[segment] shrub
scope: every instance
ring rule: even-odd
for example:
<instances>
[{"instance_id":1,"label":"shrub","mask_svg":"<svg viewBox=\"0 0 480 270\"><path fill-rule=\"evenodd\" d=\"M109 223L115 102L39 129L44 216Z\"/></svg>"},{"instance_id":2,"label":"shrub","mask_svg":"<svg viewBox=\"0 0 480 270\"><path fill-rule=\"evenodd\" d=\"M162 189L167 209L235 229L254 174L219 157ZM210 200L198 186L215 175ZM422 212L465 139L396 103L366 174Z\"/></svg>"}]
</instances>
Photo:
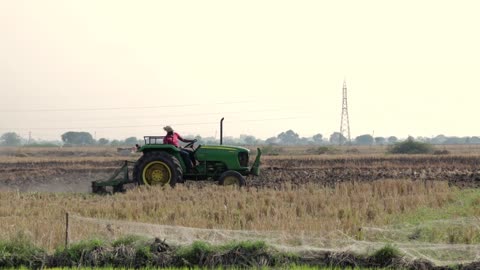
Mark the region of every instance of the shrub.
<instances>
[{"instance_id":1,"label":"shrub","mask_svg":"<svg viewBox=\"0 0 480 270\"><path fill-rule=\"evenodd\" d=\"M177 252L177 256L181 258L190 264L201 265L205 264L204 263L205 258L213 253L214 251L213 247L209 244L205 242L199 241L195 241L192 245L185 247L180 248Z\"/></svg>"},{"instance_id":2,"label":"shrub","mask_svg":"<svg viewBox=\"0 0 480 270\"><path fill-rule=\"evenodd\" d=\"M376 263L382 266L388 266L392 264L394 259L398 258L401 256L400 251L393 246L389 244L387 244L387 245L380 249L375 252L371 257Z\"/></svg>"},{"instance_id":3,"label":"shrub","mask_svg":"<svg viewBox=\"0 0 480 270\"><path fill-rule=\"evenodd\" d=\"M121 246L122 245L126 246L135 244L137 242L146 242L147 238L142 236L134 235L126 235L112 242L112 246L115 247Z\"/></svg>"},{"instance_id":4,"label":"shrub","mask_svg":"<svg viewBox=\"0 0 480 270\"><path fill-rule=\"evenodd\" d=\"M394 144L389 150L388 152L394 154L423 154L432 153L433 151L433 146L430 144L421 142L417 142L415 141L411 138L410 138L406 140L406 141Z\"/></svg>"},{"instance_id":5,"label":"shrub","mask_svg":"<svg viewBox=\"0 0 480 270\"><path fill-rule=\"evenodd\" d=\"M16 236L7 241L0 241L0 268L4 268L15 267L23 266L31 268L39 268L43 263L44 257L47 253L45 251L39 248L34 245L29 237L22 233L18 233Z\"/></svg>"},{"instance_id":6,"label":"shrub","mask_svg":"<svg viewBox=\"0 0 480 270\"><path fill-rule=\"evenodd\" d=\"M90 253L94 250L104 247L107 244L103 240L97 239L93 239L89 240L84 240L77 243L73 244L66 248L58 248L55 253L54 256L56 260L60 260L55 264L64 265L68 265L69 261L72 265L76 265L80 262L85 259L83 258L85 254Z\"/></svg>"}]
</instances>

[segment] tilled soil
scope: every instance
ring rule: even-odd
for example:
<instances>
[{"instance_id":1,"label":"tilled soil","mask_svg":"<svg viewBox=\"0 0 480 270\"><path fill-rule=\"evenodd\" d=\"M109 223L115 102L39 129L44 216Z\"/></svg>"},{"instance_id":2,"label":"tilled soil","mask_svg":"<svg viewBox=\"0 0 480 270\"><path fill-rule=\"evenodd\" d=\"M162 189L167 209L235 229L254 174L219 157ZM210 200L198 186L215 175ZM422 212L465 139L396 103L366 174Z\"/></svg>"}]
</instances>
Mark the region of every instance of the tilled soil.
<instances>
[{"instance_id":1,"label":"tilled soil","mask_svg":"<svg viewBox=\"0 0 480 270\"><path fill-rule=\"evenodd\" d=\"M299 157L263 157L262 162L261 175L257 177L248 177L247 184L254 187L263 187L278 188L287 183L294 185L301 185L309 183L324 185L333 185L340 182L351 181L372 181L382 179L442 180L448 181L453 185L461 187L480 187L480 158L476 156L411 156L347 157ZM106 180L123 164L122 157L102 160L94 158L90 160L86 158L82 160L54 159L25 160L19 159L14 162L0 162L0 189L27 191L78 192L91 192L91 181ZM209 183L205 181L197 184L204 185ZM192 184L191 180L186 182Z\"/></svg>"}]
</instances>

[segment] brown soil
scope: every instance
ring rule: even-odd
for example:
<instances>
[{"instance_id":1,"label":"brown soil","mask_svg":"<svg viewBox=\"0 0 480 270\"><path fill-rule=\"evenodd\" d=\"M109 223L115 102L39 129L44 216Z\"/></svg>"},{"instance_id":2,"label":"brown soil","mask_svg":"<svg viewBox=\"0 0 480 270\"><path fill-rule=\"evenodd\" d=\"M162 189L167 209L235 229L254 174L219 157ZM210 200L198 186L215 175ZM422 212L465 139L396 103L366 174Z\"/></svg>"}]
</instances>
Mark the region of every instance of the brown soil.
<instances>
[{"instance_id":1,"label":"brown soil","mask_svg":"<svg viewBox=\"0 0 480 270\"><path fill-rule=\"evenodd\" d=\"M350 181L370 181L382 179L444 180L460 187L480 187L480 159L476 156L390 156L368 157L357 156L353 157L321 157L315 156L278 157L272 158L267 156L263 158L261 176L257 177L248 177L247 182L249 186L277 188L288 182L294 185L301 185L307 183L317 183L323 185L332 185L339 182ZM72 157L54 156L39 158L21 158L5 160L0 160L0 190L39 191L66 192L91 192L91 181L105 180L122 164L124 157ZM197 184L204 185L209 183L205 181ZM138 157L129 157L131 161Z\"/></svg>"}]
</instances>

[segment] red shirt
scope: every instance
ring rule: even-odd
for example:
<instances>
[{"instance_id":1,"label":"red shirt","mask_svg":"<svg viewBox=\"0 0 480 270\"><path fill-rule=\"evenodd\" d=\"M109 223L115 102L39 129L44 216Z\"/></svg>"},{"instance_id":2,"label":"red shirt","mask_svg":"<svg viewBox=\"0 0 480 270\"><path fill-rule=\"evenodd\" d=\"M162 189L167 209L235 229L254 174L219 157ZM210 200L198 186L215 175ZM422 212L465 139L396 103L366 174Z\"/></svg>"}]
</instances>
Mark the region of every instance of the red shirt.
<instances>
[{"instance_id":1,"label":"red shirt","mask_svg":"<svg viewBox=\"0 0 480 270\"><path fill-rule=\"evenodd\" d=\"M174 132L172 133L174 134L168 134L164 137L163 142L165 144L170 144L175 146L177 147L181 146L179 144L179 140L184 141L184 140L178 133Z\"/></svg>"}]
</instances>

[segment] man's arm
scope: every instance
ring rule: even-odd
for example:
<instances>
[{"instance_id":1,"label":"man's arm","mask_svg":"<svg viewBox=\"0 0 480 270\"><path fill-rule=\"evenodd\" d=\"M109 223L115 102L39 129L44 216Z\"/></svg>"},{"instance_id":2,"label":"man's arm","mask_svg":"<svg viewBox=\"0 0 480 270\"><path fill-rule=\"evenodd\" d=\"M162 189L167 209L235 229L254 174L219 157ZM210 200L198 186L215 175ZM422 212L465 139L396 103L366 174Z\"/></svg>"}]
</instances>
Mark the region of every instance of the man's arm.
<instances>
[{"instance_id":1,"label":"man's arm","mask_svg":"<svg viewBox=\"0 0 480 270\"><path fill-rule=\"evenodd\" d=\"M188 143L194 142L197 140L193 140L185 139L182 137L181 136L181 135L177 133L177 136L180 141Z\"/></svg>"}]
</instances>

